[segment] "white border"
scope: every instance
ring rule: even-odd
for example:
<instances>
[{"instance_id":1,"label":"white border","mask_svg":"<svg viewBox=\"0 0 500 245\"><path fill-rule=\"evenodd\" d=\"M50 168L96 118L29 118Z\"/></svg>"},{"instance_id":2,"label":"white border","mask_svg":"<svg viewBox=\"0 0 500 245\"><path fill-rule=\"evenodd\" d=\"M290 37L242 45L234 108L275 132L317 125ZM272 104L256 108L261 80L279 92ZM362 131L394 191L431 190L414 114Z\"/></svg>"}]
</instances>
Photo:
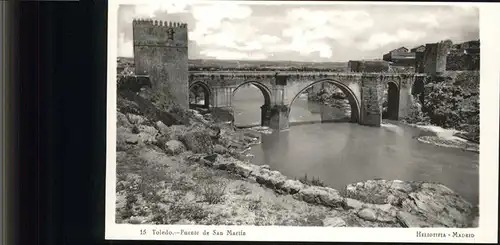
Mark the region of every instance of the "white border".
<instances>
[{"instance_id":1,"label":"white border","mask_svg":"<svg viewBox=\"0 0 500 245\"><path fill-rule=\"evenodd\" d=\"M480 7L481 72L480 101L481 118L480 170L480 213L479 228L469 229L460 229L446 228L438 229L398 228L341 228L319 227L291 227L225 226L159 225L139 225L115 224L116 150L116 67L117 49L116 45L117 31L117 12L119 4L140 4L165 3L160 0L110 0L108 16L108 60L107 143L105 231L105 239L110 240L222 240L233 241L237 240L246 241L323 241L388 242L443 242L458 243L497 242L498 212L498 138L500 63L500 37L498 29L500 5L493 3L441 3L395 2L337 2L333 4L409 5L473 5ZM174 231L186 230L211 231L215 229L225 233L228 228L234 231L242 230L247 234L243 236L190 236L170 235L156 236L151 234L152 229ZM428 238L416 237L416 231L431 232L465 232L474 234L474 238ZM277 2L273 1L245 2L231 1L240 4L267 4L271 5L282 4L317 5L329 5L333 2ZM147 230L147 235L140 235L140 230ZM210 2L208 1L183 1L188 2ZM226 1L211 1L215 2L228 2Z\"/></svg>"}]
</instances>

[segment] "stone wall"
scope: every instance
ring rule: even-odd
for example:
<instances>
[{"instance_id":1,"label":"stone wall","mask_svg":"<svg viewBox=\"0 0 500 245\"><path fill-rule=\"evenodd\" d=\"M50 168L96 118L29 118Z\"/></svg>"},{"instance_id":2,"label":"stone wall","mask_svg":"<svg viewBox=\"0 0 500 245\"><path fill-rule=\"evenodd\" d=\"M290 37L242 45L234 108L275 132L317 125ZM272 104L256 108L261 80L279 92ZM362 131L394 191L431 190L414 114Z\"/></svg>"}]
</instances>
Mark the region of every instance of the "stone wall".
<instances>
[{"instance_id":1,"label":"stone wall","mask_svg":"<svg viewBox=\"0 0 500 245\"><path fill-rule=\"evenodd\" d=\"M133 20L134 55L135 71L137 75L149 75L154 90L158 92L161 101L168 104L173 103L178 104L184 108L188 108L189 93L188 92L189 75L188 68L188 47L187 24L146 20Z\"/></svg>"}]
</instances>

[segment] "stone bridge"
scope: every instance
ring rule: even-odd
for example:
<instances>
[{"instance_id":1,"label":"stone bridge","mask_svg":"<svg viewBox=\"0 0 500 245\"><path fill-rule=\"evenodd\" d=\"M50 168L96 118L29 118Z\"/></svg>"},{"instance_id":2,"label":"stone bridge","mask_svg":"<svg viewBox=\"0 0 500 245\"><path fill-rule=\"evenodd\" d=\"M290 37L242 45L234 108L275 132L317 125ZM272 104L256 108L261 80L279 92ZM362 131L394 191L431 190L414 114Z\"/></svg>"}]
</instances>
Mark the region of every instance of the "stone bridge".
<instances>
[{"instance_id":1,"label":"stone bridge","mask_svg":"<svg viewBox=\"0 0 500 245\"><path fill-rule=\"evenodd\" d=\"M261 108L261 125L270 127L274 129L284 129L289 127L289 118L291 106L296 98L304 92L317 89L325 82L335 85L346 95L351 107L351 122L369 126L380 126L382 118L382 104L385 91L388 95L388 109L389 119L396 120L406 116L412 103L412 88L416 82L423 81L425 74L369 73L344 73L322 72L275 72L269 71L265 72L253 71L228 71L200 72L190 72L189 79L189 90L199 87L203 90L205 99L205 107L210 109L216 113L227 112L232 118L232 100L237 89L247 84L252 84L260 90L264 98Z\"/></svg>"}]
</instances>

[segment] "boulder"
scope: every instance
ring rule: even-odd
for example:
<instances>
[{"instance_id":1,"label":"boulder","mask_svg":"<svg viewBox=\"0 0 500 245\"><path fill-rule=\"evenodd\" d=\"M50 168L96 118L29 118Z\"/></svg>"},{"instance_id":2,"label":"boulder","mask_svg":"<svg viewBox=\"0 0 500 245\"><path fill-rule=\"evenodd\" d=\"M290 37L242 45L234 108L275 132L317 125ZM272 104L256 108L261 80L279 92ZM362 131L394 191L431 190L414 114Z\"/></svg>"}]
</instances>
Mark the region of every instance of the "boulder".
<instances>
[{"instance_id":1,"label":"boulder","mask_svg":"<svg viewBox=\"0 0 500 245\"><path fill-rule=\"evenodd\" d=\"M281 188L286 192L293 195L299 192L306 187L303 183L297 180L293 180L287 179L289 180L286 180Z\"/></svg>"},{"instance_id":2,"label":"boulder","mask_svg":"<svg viewBox=\"0 0 500 245\"><path fill-rule=\"evenodd\" d=\"M157 121L156 124L157 129L163 134L166 135L169 133L169 127L166 125L161 121Z\"/></svg>"},{"instance_id":3,"label":"boulder","mask_svg":"<svg viewBox=\"0 0 500 245\"><path fill-rule=\"evenodd\" d=\"M358 200L350 198L345 198L345 206L350 209L359 209L363 207L363 203Z\"/></svg>"},{"instance_id":4,"label":"boulder","mask_svg":"<svg viewBox=\"0 0 500 245\"><path fill-rule=\"evenodd\" d=\"M158 132L154 127L142 125L139 125L138 130L139 128L139 134L138 132L137 136L142 144L156 144L157 140L156 136Z\"/></svg>"},{"instance_id":5,"label":"boulder","mask_svg":"<svg viewBox=\"0 0 500 245\"><path fill-rule=\"evenodd\" d=\"M331 207L339 207L344 206L343 199L340 194L337 190L325 187L313 186L309 186L309 187L301 190L301 191L294 195L297 199L302 200L309 203L318 204Z\"/></svg>"},{"instance_id":6,"label":"boulder","mask_svg":"<svg viewBox=\"0 0 500 245\"><path fill-rule=\"evenodd\" d=\"M140 125L136 128L138 128L140 133L145 133L143 134L149 135L153 137L155 137L158 132L158 130L153 127L150 126Z\"/></svg>"},{"instance_id":7,"label":"boulder","mask_svg":"<svg viewBox=\"0 0 500 245\"><path fill-rule=\"evenodd\" d=\"M214 147L214 152L220 154L225 154L227 151L227 149L223 146L219 144L216 144Z\"/></svg>"},{"instance_id":8,"label":"boulder","mask_svg":"<svg viewBox=\"0 0 500 245\"><path fill-rule=\"evenodd\" d=\"M369 207L365 207L361 209L357 212L357 216L364 220L375 222L386 223L396 223L397 221L396 216L395 218L396 212L392 212L393 209L390 208L390 206L378 205L372 205Z\"/></svg>"},{"instance_id":9,"label":"boulder","mask_svg":"<svg viewBox=\"0 0 500 245\"><path fill-rule=\"evenodd\" d=\"M135 125L139 125L145 122L147 120L142 116L133 114L129 113L128 112L127 117L130 123Z\"/></svg>"},{"instance_id":10,"label":"boulder","mask_svg":"<svg viewBox=\"0 0 500 245\"><path fill-rule=\"evenodd\" d=\"M284 175L277 171L271 171L263 169L259 169L261 170L254 173L252 173L255 177L258 183L273 189L280 189L284 183L287 179Z\"/></svg>"},{"instance_id":11,"label":"boulder","mask_svg":"<svg viewBox=\"0 0 500 245\"><path fill-rule=\"evenodd\" d=\"M357 214L359 217L365 220L372 221L376 221L377 219L377 215L376 211L370 208L362 208Z\"/></svg>"},{"instance_id":12,"label":"boulder","mask_svg":"<svg viewBox=\"0 0 500 245\"><path fill-rule=\"evenodd\" d=\"M126 115L118 111L117 112L117 120L116 127L119 128L117 127L131 128L132 126L132 125L129 121Z\"/></svg>"},{"instance_id":13,"label":"boulder","mask_svg":"<svg viewBox=\"0 0 500 245\"><path fill-rule=\"evenodd\" d=\"M323 220L323 225L329 227L346 227L347 225L347 224L342 218L338 217L328 217Z\"/></svg>"},{"instance_id":14,"label":"boulder","mask_svg":"<svg viewBox=\"0 0 500 245\"><path fill-rule=\"evenodd\" d=\"M245 178L249 177L254 170L255 172L255 169L250 165L240 161L237 160L232 163L228 165L228 169L232 172L241 176Z\"/></svg>"},{"instance_id":15,"label":"boulder","mask_svg":"<svg viewBox=\"0 0 500 245\"><path fill-rule=\"evenodd\" d=\"M196 131L192 132L188 132L184 135L182 136L180 140L186 145L187 149L193 152L194 153L203 153L212 154L213 152L213 144L212 140L207 132L199 131Z\"/></svg>"},{"instance_id":16,"label":"boulder","mask_svg":"<svg viewBox=\"0 0 500 245\"><path fill-rule=\"evenodd\" d=\"M181 140L181 138L187 134L188 130L188 129L186 126L182 125L174 125L162 130L162 134L166 136L167 136L168 139L173 140Z\"/></svg>"},{"instance_id":17,"label":"boulder","mask_svg":"<svg viewBox=\"0 0 500 245\"><path fill-rule=\"evenodd\" d=\"M430 227L432 226L426 222L426 221L419 217L410 213L402 211L398 212L396 217L400 224L404 227L417 227L421 228Z\"/></svg>"},{"instance_id":18,"label":"boulder","mask_svg":"<svg viewBox=\"0 0 500 245\"><path fill-rule=\"evenodd\" d=\"M125 140L125 143L130 144L134 144L134 145L138 144L139 140L139 137L136 135L132 135L128 136Z\"/></svg>"},{"instance_id":19,"label":"boulder","mask_svg":"<svg viewBox=\"0 0 500 245\"><path fill-rule=\"evenodd\" d=\"M170 154L175 154L173 155L179 154L185 151L186 149L183 143L177 140L171 140L165 143L165 151Z\"/></svg>"}]
</instances>

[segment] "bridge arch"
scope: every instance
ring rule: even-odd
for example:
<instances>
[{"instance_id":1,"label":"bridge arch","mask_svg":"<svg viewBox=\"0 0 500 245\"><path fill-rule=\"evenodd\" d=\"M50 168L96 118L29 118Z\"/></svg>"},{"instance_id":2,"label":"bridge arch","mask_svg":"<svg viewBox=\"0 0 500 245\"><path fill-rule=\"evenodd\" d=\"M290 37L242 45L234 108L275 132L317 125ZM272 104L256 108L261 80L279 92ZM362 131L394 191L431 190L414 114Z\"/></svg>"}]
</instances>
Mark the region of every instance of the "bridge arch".
<instances>
[{"instance_id":1,"label":"bridge arch","mask_svg":"<svg viewBox=\"0 0 500 245\"><path fill-rule=\"evenodd\" d=\"M249 84L253 85L258 88L261 92L264 98L264 105L270 105L271 103L272 92L271 91L268 87L260 82L252 80L251 80L243 83L242 83L235 88L232 93L231 100L232 101L235 95L237 90L241 87L247 84Z\"/></svg>"},{"instance_id":2,"label":"bridge arch","mask_svg":"<svg viewBox=\"0 0 500 245\"><path fill-rule=\"evenodd\" d=\"M302 89L293 97L288 106L289 107L287 118L290 118L290 114L292 106L294 102L299 96L310 88L317 84L326 82L334 85L340 89L346 96L349 102L351 109L351 122L359 123L361 114L361 107L360 98L357 98L356 94L350 89L347 85L333 79L326 78L328 79L323 79L313 82Z\"/></svg>"},{"instance_id":3,"label":"bridge arch","mask_svg":"<svg viewBox=\"0 0 500 245\"><path fill-rule=\"evenodd\" d=\"M387 110L385 114L385 116L383 112L383 117L388 119L391 120L398 120L399 115L400 85L393 81L389 81L387 84Z\"/></svg>"},{"instance_id":4,"label":"bridge arch","mask_svg":"<svg viewBox=\"0 0 500 245\"><path fill-rule=\"evenodd\" d=\"M238 89L243 86L249 84L253 85L258 88L261 92L264 98L264 104L260 107L261 111L260 121L261 121L260 125L262 126L266 126L266 121L268 109L271 105L272 92L271 91L268 87L260 82L254 80L250 80L240 84L232 91L231 100L231 104Z\"/></svg>"},{"instance_id":5,"label":"bridge arch","mask_svg":"<svg viewBox=\"0 0 500 245\"><path fill-rule=\"evenodd\" d=\"M210 107L210 101L212 92L209 86L205 83L201 81L197 81L189 85L189 93L193 92L193 89L195 89L198 87L202 89L203 90L204 98L204 103L203 107L208 108Z\"/></svg>"}]
</instances>

